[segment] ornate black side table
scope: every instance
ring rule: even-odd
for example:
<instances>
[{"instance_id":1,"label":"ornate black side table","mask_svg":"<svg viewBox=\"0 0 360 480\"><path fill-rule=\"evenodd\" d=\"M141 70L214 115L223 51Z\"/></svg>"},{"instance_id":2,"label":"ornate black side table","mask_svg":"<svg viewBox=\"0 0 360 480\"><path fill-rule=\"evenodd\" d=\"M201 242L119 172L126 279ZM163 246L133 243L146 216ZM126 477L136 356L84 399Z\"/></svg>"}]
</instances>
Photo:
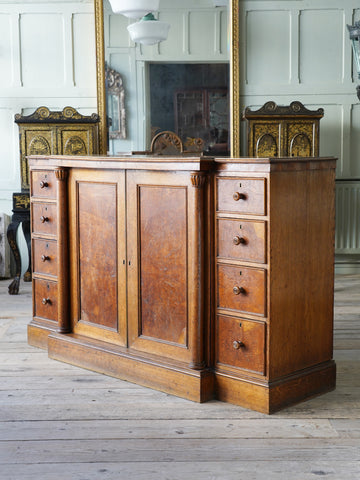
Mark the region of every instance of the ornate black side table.
<instances>
[{"instance_id":1,"label":"ornate black side table","mask_svg":"<svg viewBox=\"0 0 360 480\"><path fill-rule=\"evenodd\" d=\"M27 245L29 260L28 268L24 275L24 282L30 282L32 278L31 275L31 248L30 225L30 196L28 192L24 192L22 193L13 193L13 211L12 219L7 231L7 238L15 259L15 277L8 288L9 294L17 294L19 290L21 271L21 258L19 249L17 243L17 231L21 223Z\"/></svg>"}]
</instances>

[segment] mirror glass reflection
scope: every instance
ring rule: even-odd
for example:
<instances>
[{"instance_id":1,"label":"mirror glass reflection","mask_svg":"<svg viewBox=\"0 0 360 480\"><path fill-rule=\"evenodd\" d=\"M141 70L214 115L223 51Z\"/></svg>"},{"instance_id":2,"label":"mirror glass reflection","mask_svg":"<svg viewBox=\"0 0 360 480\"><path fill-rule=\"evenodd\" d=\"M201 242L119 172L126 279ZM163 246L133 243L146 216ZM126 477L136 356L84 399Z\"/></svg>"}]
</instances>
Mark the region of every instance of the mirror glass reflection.
<instances>
[{"instance_id":1,"label":"mirror glass reflection","mask_svg":"<svg viewBox=\"0 0 360 480\"><path fill-rule=\"evenodd\" d=\"M153 45L144 45L132 42L127 29L128 24L138 21L113 12L108 0L103 0L104 20L104 55L108 68L117 72L121 76L123 89L123 110L119 107L107 112L109 126L119 125L119 120L113 117L115 112L124 111L120 124L126 122L126 135L115 137L113 133L108 132L108 150L110 154L135 151L148 151L154 136L162 131L175 132L186 146L201 139L204 153L219 155L229 155L229 118L229 36L228 32L229 11L227 6L216 6L214 0L160 0L159 11L155 13L156 18L170 24L168 38L163 42Z\"/></svg>"}]
</instances>

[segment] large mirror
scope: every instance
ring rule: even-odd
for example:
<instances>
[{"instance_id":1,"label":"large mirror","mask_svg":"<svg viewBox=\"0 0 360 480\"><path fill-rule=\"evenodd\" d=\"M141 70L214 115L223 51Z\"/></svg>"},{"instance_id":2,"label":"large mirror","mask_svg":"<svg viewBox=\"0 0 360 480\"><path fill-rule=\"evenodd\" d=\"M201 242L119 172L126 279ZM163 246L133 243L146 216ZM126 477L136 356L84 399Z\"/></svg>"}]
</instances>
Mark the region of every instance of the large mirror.
<instances>
[{"instance_id":1,"label":"large mirror","mask_svg":"<svg viewBox=\"0 0 360 480\"><path fill-rule=\"evenodd\" d=\"M148 150L155 135L162 130L173 131L190 143L200 137L204 143L204 151L210 154L240 156L240 113L239 109L238 32L239 9L238 0L229 0L227 7L224 1L208 0L161 0L159 12L155 15L161 20L171 24L168 39L158 44L149 46L132 42L126 27L136 21L113 13L108 0L95 0L95 12L97 67L97 90L98 112L100 116L100 153L120 154L124 152ZM107 90L105 65L121 77L123 88L123 107L122 122L127 135L114 135L112 125L118 125L118 121L109 115L109 98ZM165 86L170 86L170 92L165 92Z\"/></svg>"}]
</instances>

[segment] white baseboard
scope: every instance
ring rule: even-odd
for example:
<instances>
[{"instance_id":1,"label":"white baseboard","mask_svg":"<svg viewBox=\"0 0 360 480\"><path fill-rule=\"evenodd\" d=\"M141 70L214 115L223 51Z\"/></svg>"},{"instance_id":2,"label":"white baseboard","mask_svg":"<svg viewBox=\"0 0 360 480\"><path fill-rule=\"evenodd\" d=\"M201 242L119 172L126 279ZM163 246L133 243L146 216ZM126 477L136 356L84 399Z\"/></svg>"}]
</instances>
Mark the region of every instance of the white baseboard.
<instances>
[{"instance_id":1,"label":"white baseboard","mask_svg":"<svg viewBox=\"0 0 360 480\"><path fill-rule=\"evenodd\" d=\"M360 274L360 255L350 254L335 255L335 274Z\"/></svg>"}]
</instances>

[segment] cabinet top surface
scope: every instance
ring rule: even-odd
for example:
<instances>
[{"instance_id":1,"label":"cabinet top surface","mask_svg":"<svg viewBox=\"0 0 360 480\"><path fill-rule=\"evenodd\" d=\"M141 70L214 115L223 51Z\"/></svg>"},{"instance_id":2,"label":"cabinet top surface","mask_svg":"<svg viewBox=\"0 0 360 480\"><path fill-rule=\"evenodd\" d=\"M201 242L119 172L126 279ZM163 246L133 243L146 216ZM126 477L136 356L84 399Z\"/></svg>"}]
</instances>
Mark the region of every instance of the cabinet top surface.
<instances>
[{"instance_id":1,"label":"cabinet top surface","mask_svg":"<svg viewBox=\"0 0 360 480\"><path fill-rule=\"evenodd\" d=\"M83 156L49 155L51 156L34 155L28 157L30 167L37 168L65 167L107 169L161 170L200 171L224 171L228 170L251 171L261 171L268 172L276 170L290 169L335 168L336 159L333 157L297 157L275 158L256 158L244 157L240 158L220 157L220 158L197 156L158 156L122 154L114 156L103 156L99 155Z\"/></svg>"}]
</instances>

